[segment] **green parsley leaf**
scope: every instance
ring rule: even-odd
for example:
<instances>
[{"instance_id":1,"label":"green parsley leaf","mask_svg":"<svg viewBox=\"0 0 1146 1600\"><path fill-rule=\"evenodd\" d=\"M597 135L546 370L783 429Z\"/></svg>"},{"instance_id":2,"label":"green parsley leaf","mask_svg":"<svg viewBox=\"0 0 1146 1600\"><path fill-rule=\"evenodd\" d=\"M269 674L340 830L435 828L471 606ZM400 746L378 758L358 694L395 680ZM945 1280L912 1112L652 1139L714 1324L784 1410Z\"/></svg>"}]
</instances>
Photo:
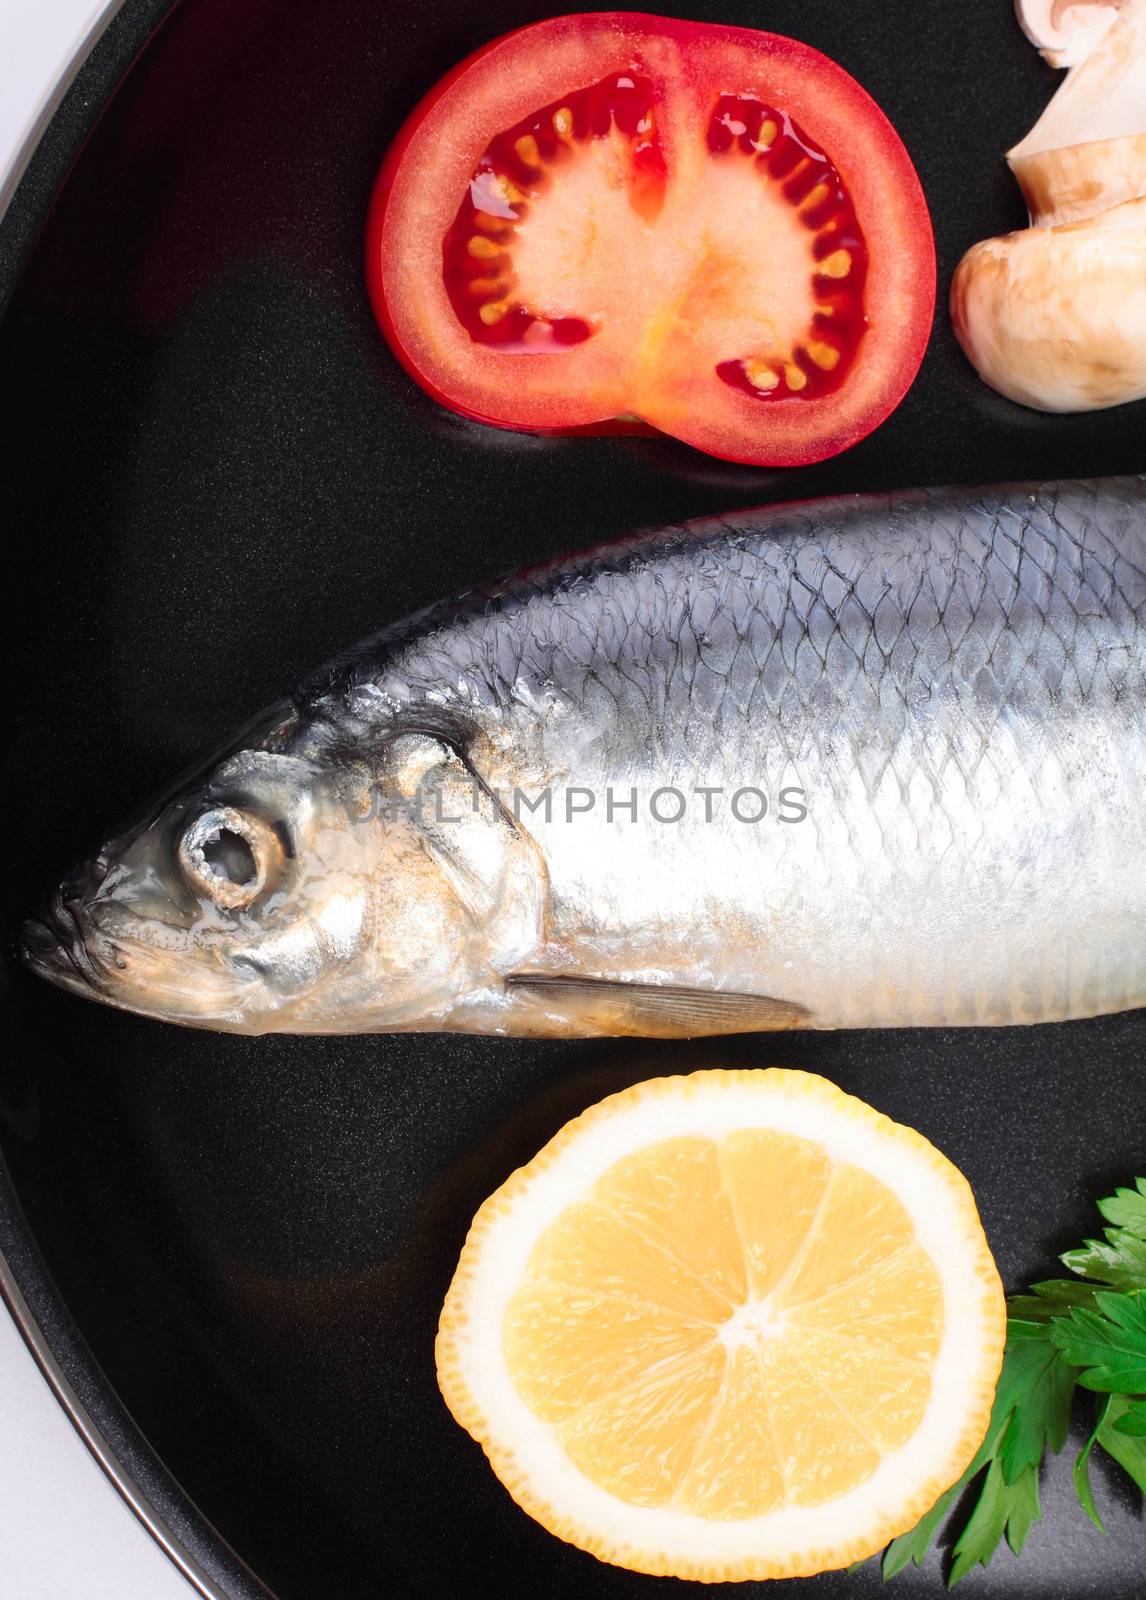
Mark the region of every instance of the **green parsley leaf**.
<instances>
[{"instance_id":1,"label":"green parsley leaf","mask_svg":"<svg viewBox=\"0 0 1146 1600\"><path fill-rule=\"evenodd\" d=\"M1124 1291L1146 1289L1146 1179L1136 1178L1134 1188L1119 1188L1114 1195L1097 1202L1099 1211L1112 1226L1106 1229L1104 1241L1087 1240L1081 1248L1064 1254L1061 1259L1070 1270L1081 1276L1097 1280Z\"/></svg>"},{"instance_id":2,"label":"green parsley leaf","mask_svg":"<svg viewBox=\"0 0 1146 1600\"><path fill-rule=\"evenodd\" d=\"M1146 1291L1124 1294L1100 1293L1095 1296L1096 1310L1073 1309L1051 1327L1050 1338L1065 1360L1074 1366L1085 1369L1079 1374L1078 1382L1088 1389L1132 1395L1146 1392Z\"/></svg>"},{"instance_id":3,"label":"green parsley leaf","mask_svg":"<svg viewBox=\"0 0 1146 1600\"><path fill-rule=\"evenodd\" d=\"M1074 1466L1074 1483L1081 1506L1098 1529L1104 1531L1090 1483L1089 1464L1094 1448L1103 1449L1146 1494L1146 1177L1097 1203L1107 1226L1102 1240L1090 1239L1060 1258L1076 1277L1035 1282L1027 1294L1009 1297L1006 1349L986 1438L961 1479L947 1490L916 1526L887 1546L881 1567L885 1581L911 1564L921 1566L945 1522L966 1490L978 1484L978 1495L954 1542L948 1584L952 1587L978 1565L988 1565L1003 1538L1017 1556L1040 1517L1039 1472L1044 1455L1061 1451L1069 1431L1072 1399L1078 1386L1096 1391L1095 1425Z\"/></svg>"},{"instance_id":4,"label":"green parsley leaf","mask_svg":"<svg viewBox=\"0 0 1146 1600\"><path fill-rule=\"evenodd\" d=\"M885 1550L881 1568L883 1579L886 1581L910 1564L920 1566L926 1557L936 1534L952 1505L970 1479L966 1473L963 1478L944 1493L930 1510L911 1531L892 1540Z\"/></svg>"},{"instance_id":5,"label":"green parsley leaf","mask_svg":"<svg viewBox=\"0 0 1146 1600\"><path fill-rule=\"evenodd\" d=\"M1027 1469L1038 1467L1046 1450L1058 1453L1068 1436L1075 1375L1059 1358L1059 1353L1041 1328L1037 1341L1022 1333L1016 1338L1016 1324L1009 1322L1007 1352L1013 1366L1009 1379L1014 1395L1009 1421L998 1446L998 1456L1006 1484L1014 1484Z\"/></svg>"},{"instance_id":6,"label":"green parsley leaf","mask_svg":"<svg viewBox=\"0 0 1146 1600\"><path fill-rule=\"evenodd\" d=\"M1031 1294L1008 1297L1009 1314L1032 1320L1049 1321L1064 1309L1072 1306L1093 1307L1095 1295L1100 1292L1096 1284L1067 1280L1045 1280L1031 1285Z\"/></svg>"},{"instance_id":7,"label":"green parsley leaf","mask_svg":"<svg viewBox=\"0 0 1146 1600\"><path fill-rule=\"evenodd\" d=\"M952 1587L976 1565L988 1565L1004 1533L1015 1555L1020 1553L1033 1523L1041 1518L1037 1467L1027 1466L1012 1483L1007 1483L1000 1460L990 1462L979 1498L955 1544L948 1584Z\"/></svg>"},{"instance_id":8,"label":"green parsley leaf","mask_svg":"<svg viewBox=\"0 0 1146 1600\"><path fill-rule=\"evenodd\" d=\"M1102 1447L1130 1476L1142 1492L1146 1495L1146 1439L1127 1434L1120 1425L1136 1404L1120 1396L1111 1396L1098 1436L1098 1441Z\"/></svg>"},{"instance_id":9,"label":"green parsley leaf","mask_svg":"<svg viewBox=\"0 0 1146 1600\"><path fill-rule=\"evenodd\" d=\"M1099 1397L1097 1402L1095 1426L1088 1440L1076 1459L1073 1470L1074 1486L1079 1500L1090 1519L1101 1532L1106 1532L1095 1504L1089 1473L1089 1459L1094 1446L1098 1441L1112 1396L1107 1394Z\"/></svg>"},{"instance_id":10,"label":"green parsley leaf","mask_svg":"<svg viewBox=\"0 0 1146 1600\"><path fill-rule=\"evenodd\" d=\"M1146 1239L1146 1178L1138 1178L1133 1189L1119 1187L1114 1196L1098 1201L1098 1208L1103 1217L1114 1226L1128 1230L1138 1239Z\"/></svg>"},{"instance_id":11,"label":"green parsley leaf","mask_svg":"<svg viewBox=\"0 0 1146 1600\"><path fill-rule=\"evenodd\" d=\"M1125 1413L1120 1416L1113 1425L1117 1430L1130 1436L1146 1438L1146 1398L1128 1401Z\"/></svg>"}]
</instances>

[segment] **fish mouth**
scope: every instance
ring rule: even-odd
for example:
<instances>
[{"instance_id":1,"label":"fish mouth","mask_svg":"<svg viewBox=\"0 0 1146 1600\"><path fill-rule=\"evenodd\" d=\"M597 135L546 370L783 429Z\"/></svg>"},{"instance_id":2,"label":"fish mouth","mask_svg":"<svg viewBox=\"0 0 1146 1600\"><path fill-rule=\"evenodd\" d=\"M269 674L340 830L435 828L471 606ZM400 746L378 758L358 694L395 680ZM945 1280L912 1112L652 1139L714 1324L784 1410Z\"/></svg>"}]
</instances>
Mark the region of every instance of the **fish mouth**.
<instances>
[{"instance_id":1,"label":"fish mouth","mask_svg":"<svg viewBox=\"0 0 1146 1600\"><path fill-rule=\"evenodd\" d=\"M102 880L106 870L100 862L71 875L53 894L45 905L26 918L18 933L19 956L32 971L58 985L85 994L99 994L102 989L99 972L88 950L81 918L83 901Z\"/></svg>"},{"instance_id":2,"label":"fish mouth","mask_svg":"<svg viewBox=\"0 0 1146 1600\"><path fill-rule=\"evenodd\" d=\"M74 939L64 940L50 918L32 915L25 920L19 932L19 954L25 965L38 975L60 986L87 994L97 990L96 971L81 943Z\"/></svg>"}]
</instances>

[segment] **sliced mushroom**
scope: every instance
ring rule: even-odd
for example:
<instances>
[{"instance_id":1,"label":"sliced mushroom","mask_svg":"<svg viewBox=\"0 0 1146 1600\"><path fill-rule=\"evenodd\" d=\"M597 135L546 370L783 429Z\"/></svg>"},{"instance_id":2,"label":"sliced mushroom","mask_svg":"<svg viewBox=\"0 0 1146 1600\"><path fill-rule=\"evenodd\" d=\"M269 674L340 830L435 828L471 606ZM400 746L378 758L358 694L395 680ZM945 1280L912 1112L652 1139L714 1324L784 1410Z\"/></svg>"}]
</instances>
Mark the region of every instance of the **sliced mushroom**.
<instances>
[{"instance_id":1,"label":"sliced mushroom","mask_svg":"<svg viewBox=\"0 0 1146 1600\"><path fill-rule=\"evenodd\" d=\"M1113 24L1086 59L1072 68L1030 133L1009 152L1009 160L1083 143L1118 139L1146 131L1146 0L1127 0Z\"/></svg>"},{"instance_id":2,"label":"sliced mushroom","mask_svg":"<svg viewBox=\"0 0 1146 1600\"><path fill-rule=\"evenodd\" d=\"M1146 397L1146 198L1139 198L1078 223L1030 229L980 243L967 252L956 271L951 290L951 313L955 331L967 356L988 384L1017 403L1050 413L1102 409Z\"/></svg>"},{"instance_id":3,"label":"sliced mushroom","mask_svg":"<svg viewBox=\"0 0 1146 1600\"><path fill-rule=\"evenodd\" d=\"M1101 140L1009 158L1009 164L1023 192L1033 225L1044 227L1085 219L1126 201L1146 194L1146 131L1117 139Z\"/></svg>"},{"instance_id":4,"label":"sliced mushroom","mask_svg":"<svg viewBox=\"0 0 1146 1600\"><path fill-rule=\"evenodd\" d=\"M1059 68L1071 67L1086 59L1106 32L1126 0L1016 0L1016 12L1023 31L1052 67Z\"/></svg>"},{"instance_id":5,"label":"sliced mushroom","mask_svg":"<svg viewBox=\"0 0 1146 1600\"><path fill-rule=\"evenodd\" d=\"M1078 220L1146 193L1146 0L1127 0L1114 23L1084 62L1071 70L1031 132L1008 153L1008 159L1026 199L1033 223L1043 226Z\"/></svg>"}]
</instances>

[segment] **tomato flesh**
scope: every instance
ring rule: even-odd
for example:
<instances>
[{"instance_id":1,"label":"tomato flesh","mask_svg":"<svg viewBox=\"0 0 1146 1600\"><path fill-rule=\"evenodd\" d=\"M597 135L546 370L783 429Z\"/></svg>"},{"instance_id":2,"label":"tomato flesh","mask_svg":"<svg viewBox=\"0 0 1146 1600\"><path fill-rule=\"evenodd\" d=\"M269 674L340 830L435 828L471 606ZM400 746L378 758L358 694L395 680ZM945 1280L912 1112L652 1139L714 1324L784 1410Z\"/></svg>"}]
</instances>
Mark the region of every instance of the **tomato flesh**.
<instances>
[{"instance_id":1,"label":"tomato flesh","mask_svg":"<svg viewBox=\"0 0 1146 1600\"><path fill-rule=\"evenodd\" d=\"M581 342L594 334L593 324L579 316L539 314L515 296L512 248L533 207L544 204L546 191L561 180L561 169L576 157L577 148L590 140L614 140L616 163L628 206L647 221L654 221L663 203L666 173L655 132L649 81L620 74L549 105L495 138L483 156L443 245L443 272L452 307L471 337L509 352L528 353Z\"/></svg>"},{"instance_id":2,"label":"tomato flesh","mask_svg":"<svg viewBox=\"0 0 1146 1600\"><path fill-rule=\"evenodd\" d=\"M714 155L752 159L760 176L780 185L784 199L797 210L801 224L813 234L811 271L814 308L803 339L794 340L786 352L774 350L720 363L716 370L722 379L756 398L815 400L844 383L868 324L864 309L864 287L867 275L867 248L851 200L835 166L788 115L755 99L722 95L714 111L706 142Z\"/></svg>"},{"instance_id":3,"label":"tomato flesh","mask_svg":"<svg viewBox=\"0 0 1146 1600\"><path fill-rule=\"evenodd\" d=\"M635 416L716 455L774 466L822 459L869 433L898 403L919 366L934 304L934 254L926 207L908 156L881 112L842 70L809 48L774 36L628 14L557 18L498 41L456 71L416 112L386 161L376 189L368 236L368 278L378 318L397 354L422 385L451 408L501 426L539 431L604 430L618 415Z\"/></svg>"}]
</instances>

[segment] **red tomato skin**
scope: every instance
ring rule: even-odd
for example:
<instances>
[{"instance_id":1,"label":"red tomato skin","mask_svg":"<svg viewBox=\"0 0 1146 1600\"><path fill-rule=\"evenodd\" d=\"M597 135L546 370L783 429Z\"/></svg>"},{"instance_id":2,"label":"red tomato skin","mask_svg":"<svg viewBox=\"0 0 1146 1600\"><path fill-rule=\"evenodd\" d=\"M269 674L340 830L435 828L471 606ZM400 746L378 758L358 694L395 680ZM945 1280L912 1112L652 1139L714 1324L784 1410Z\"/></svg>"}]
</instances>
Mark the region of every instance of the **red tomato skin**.
<instances>
[{"instance_id":1,"label":"red tomato skin","mask_svg":"<svg viewBox=\"0 0 1146 1600\"><path fill-rule=\"evenodd\" d=\"M368 210L365 245L365 274L367 290L375 317L393 353L413 380L441 406L468 419L509 431L542 433L548 431L557 436L599 431L584 428L549 430L514 427L462 407L434 384L416 365L406 349L390 312L381 268L383 227L395 177L411 143L430 112L453 84L469 72L475 64L521 30L508 30L474 51L443 76L413 109L390 145L374 184ZM657 433L643 424L638 424L640 431ZM603 426L599 432L615 431Z\"/></svg>"},{"instance_id":2,"label":"red tomato skin","mask_svg":"<svg viewBox=\"0 0 1146 1600\"><path fill-rule=\"evenodd\" d=\"M888 147L913 180L900 198L912 232L914 252L913 273L918 293L915 315L906 329L898 380L874 411L854 417L847 427L782 446L768 441L760 452L752 448L731 450L694 445L705 454L738 465L787 468L809 466L835 456L861 442L894 413L915 380L931 337L937 290L937 265L930 213L916 172L893 124L879 106L845 70L809 45L764 31L664 17L654 13L600 12L567 14L505 32L479 47L443 76L412 110L388 149L374 184L368 211L365 244L366 287L375 318L395 357L421 389L442 407L466 419L507 431L552 437L627 436L680 438L628 414L557 426L489 416L437 382L411 355L391 310L383 270L383 233L396 177L409 150L432 111L450 89L488 55L524 35L556 27L600 29L632 20L687 45L717 35L759 47L793 47L826 64L846 79L885 130Z\"/></svg>"}]
</instances>

